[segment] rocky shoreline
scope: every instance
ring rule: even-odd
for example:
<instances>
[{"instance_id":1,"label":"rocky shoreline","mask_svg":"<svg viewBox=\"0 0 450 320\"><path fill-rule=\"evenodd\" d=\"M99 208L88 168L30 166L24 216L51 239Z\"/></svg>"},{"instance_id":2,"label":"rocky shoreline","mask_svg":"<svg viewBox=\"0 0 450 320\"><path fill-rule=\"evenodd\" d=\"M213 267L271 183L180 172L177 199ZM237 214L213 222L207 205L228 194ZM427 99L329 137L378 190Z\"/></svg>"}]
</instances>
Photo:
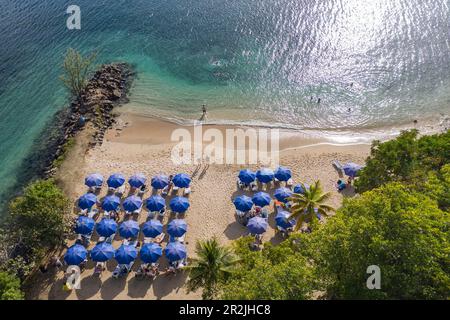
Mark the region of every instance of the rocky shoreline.
<instances>
[{"instance_id":1,"label":"rocky shoreline","mask_svg":"<svg viewBox=\"0 0 450 320\"><path fill-rule=\"evenodd\" d=\"M57 113L47 131L43 136L46 141L46 146L39 157L44 160L42 173L37 175L47 178L51 177L56 171L55 161L64 154L67 144L77 133L85 128L90 122L94 130L92 140L89 145L91 147L102 143L104 136L106 130L112 127L115 122L115 114L112 112L114 108L128 101L127 95L135 74L132 67L128 64L124 63L104 64L97 70L89 81L86 87L85 92L79 100L75 100L71 102L70 106Z\"/></svg>"}]
</instances>

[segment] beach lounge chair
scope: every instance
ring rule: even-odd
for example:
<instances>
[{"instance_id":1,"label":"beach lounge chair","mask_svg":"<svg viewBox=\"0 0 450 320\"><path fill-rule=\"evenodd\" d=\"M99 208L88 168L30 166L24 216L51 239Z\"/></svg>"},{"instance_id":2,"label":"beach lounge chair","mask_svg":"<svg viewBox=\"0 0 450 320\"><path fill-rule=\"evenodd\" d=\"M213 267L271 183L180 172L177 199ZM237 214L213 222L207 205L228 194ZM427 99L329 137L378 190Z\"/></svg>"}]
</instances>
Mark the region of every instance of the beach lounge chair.
<instances>
[{"instance_id":1,"label":"beach lounge chair","mask_svg":"<svg viewBox=\"0 0 450 320\"><path fill-rule=\"evenodd\" d=\"M154 243L161 244L164 239L166 234L162 233L161 234L153 238L151 237L144 237L144 243Z\"/></svg>"},{"instance_id":2,"label":"beach lounge chair","mask_svg":"<svg viewBox=\"0 0 450 320\"><path fill-rule=\"evenodd\" d=\"M258 190L258 186L256 182L252 182L250 185L250 187L252 191L256 191Z\"/></svg>"},{"instance_id":3,"label":"beach lounge chair","mask_svg":"<svg viewBox=\"0 0 450 320\"><path fill-rule=\"evenodd\" d=\"M122 198L124 193L125 193L125 186L124 184L122 185L118 188L116 190L116 196L119 196L117 197Z\"/></svg>"},{"instance_id":4,"label":"beach lounge chair","mask_svg":"<svg viewBox=\"0 0 450 320\"><path fill-rule=\"evenodd\" d=\"M124 239L122 243L125 245L130 245L136 247L137 247L138 243L138 240L134 239L128 240L130 239Z\"/></svg>"},{"instance_id":5,"label":"beach lounge chair","mask_svg":"<svg viewBox=\"0 0 450 320\"><path fill-rule=\"evenodd\" d=\"M144 184L142 187L138 189L138 196L142 198L147 190L146 186Z\"/></svg>"},{"instance_id":6,"label":"beach lounge chair","mask_svg":"<svg viewBox=\"0 0 450 320\"><path fill-rule=\"evenodd\" d=\"M97 262L95 267L94 270L94 275L96 276L100 276L102 272L106 270L106 263L104 262Z\"/></svg>"},{"instance_id":7,"label":"beach lounge chair","mask_svg":"<svg viewBox=\"0 0 450 320\"><path fill-rule=\"evenodd\" d=\"M261 210L260 214L262 218L268 219L270 212L269 213L269 209L266 205L266 207L263 207Z\"/></svg>"},{"instance_id":8,"label":"beach lounge chair","mask_svg":"<svg viewBox=\"0 0 450 320\"><path fill-rule=\"evenodd\" d=\"M184 243L185 239L185 235L187 234L183 234L183 236L179 237L174 237L170 236L169 238L169 242L177 242L177 241L181 243Z\"/></svg>"},{"instance_id":9,"label":"beach lounge chair","mask_svg":"<svg viewBox=\"0 0 450 320\"><path fill-rule=\"evenodd\" d=\"M113 234L108 237L107 238L102 236L101 235L98 239L99 244L101 242L105 242L111 244L112 244L113 241L115 237L115 234Z\"/></svg>"},{"instance_id":10,"label":"beach lounge chair","mask_svg":"<svg viewBox=\"0 0 450 320\"><path fill-rule=\"evenodd\" d=\"M164 197L168 195L169 191L169 186L167 186L163 188L161 192L162 197Z\"/></svg>"},{"instance_id":11,"label":"beach lounge chair","mask_svg":"<svg viewBox=\"0 0 450 320\"><path fill-rule=\"evenodd\" d=\"M97 209L92 209L88 212L87 216L90 218L95 219L97 215L99 212L99 210Z\"/></svg>"},{"instance_id":12,"label":"beach lounge chair","mask_svg":"<svg viewBox=\"0 0 450 320\"><path fill-rule=\"evenodd\" d=\"M159 212L153 211L149 211L147 215L147 220L152 220L158 213Z\"/></svg>"},{"instance_id":13,"label":"beach lounge chair","mask_svg":"<svg viewBox=\"0 0 450 320\"><path fill-rule=\"evenodd\" d=\"M186 196L190 194L191 192L191 188L189 187L187 188L185 188L183 194Z\"/></svg>"},{"instance_id":14,"label":"beach lounge chair","mask_svg":"<svg viewBox=\"0 0 450 320\"><path fill-rule=\"evenodd\" d=\"M113 278L117 278L122 277L128 275L131 270L133 265L134 265L134 261L133 261L128 264L121 264L117 265L117 266L113 272L112 275Z\"/></svg>"},{"instance_id":15,"label":"beach lounge chair","mask_svg":"<svg viewBox=\"0 0 450 320\"><path fill-rule=\"evenodd\" d=\"M342 165L338 160L334 160L333 162L332 160L332 165L339 174L341 176L345 175L344 174L343 166Z\"/></svg>"},{"instance_id":16,"label":"beach lounge chair","mask_svg":"<svg viewBox=\"0 0 450 320\"><path fill-rule=\"evenodd\" d=\"M239 179L237 179L237 185L238 189L244 189L246 185Z\"/></svg>"},{"instance_id":17,"label":"beach lounge chair","mask_svg":"<svg viewBox=\"0 0 450 320\"><path fill-rule=\"evenodd\" d=\"M286 181L286 186L288 187L292 187L294 184L294 180L291 178Z\"/></svg>"}]
</instances>

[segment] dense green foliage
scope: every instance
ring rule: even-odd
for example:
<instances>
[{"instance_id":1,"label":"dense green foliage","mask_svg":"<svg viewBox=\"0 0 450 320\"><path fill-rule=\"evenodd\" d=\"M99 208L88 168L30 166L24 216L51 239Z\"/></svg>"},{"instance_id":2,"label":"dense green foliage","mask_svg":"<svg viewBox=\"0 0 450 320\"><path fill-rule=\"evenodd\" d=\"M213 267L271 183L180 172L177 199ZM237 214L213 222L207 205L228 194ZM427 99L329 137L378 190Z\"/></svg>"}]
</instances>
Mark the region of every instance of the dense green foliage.
<instances>
[{"instance_id":1,"label":"dense green foliage","mask_svg":"<svg viewBox=\"0 0 450 320\"><path fill-rule=\"evenodd\" d=\"M425 181L429 171L438 171L446 164L450 164L450 131L440 134L425 136L418 138L418 130L404 131L398 138L382 143L376 140L372 146L370 155L366 162L365 168L360 172L359 177L356 181L356 185L358 192L362 192L370 190L392 181L399 181L412 184L420 184Z\"/></svg>"},{"instance_id":2,"label":"dense green foliage","mask_svg":"<svg viewBox=\"0 0 450 320\"><path fill-rule=\"evenodd\" d=\"M56 185L53 180L40 180L30 184L30 185L24 189L24 194L11 201L9 209L10 213L2 228L4 231L0 230L1 234L2 256L0 257L1 269L17 276L22 279L26 278L41 262L49 250L62 243L66 234L70 227L68 219L68 213L70 210L70 203L68 199Z\"/></svg>"},{"instance_id":3,"label":"dense green foliage","mask_svg":"<svg viewBox=\"0 0 450 320\"><path fill-rule=\"evenodd\" d=\"M331 298L351 299L359 298L406 299L444 299L449 297L450 289L450 214L440 210L435 201L398 183L393 183L363 194L358 198L346 201L336 216L331 219L305 242L304 249L314 261L315 266L320 272L323 288ZM366 285L366 270L369 265L378 265L381 269L381 290L367 290Z\"/></svg>"},{"instance_id":4,"label":"dense green foliage","mask_svg":"<svg viewBox=\"0 0 450 320\"><path fill-rule=\"evenodd\" d=\"M21 300L25 297L20 289L20 281L18 278L13 275L9 274L5 272L0 272L0 300Z\"/></svg>"},{"instance_id":5,"label":"dense green foliage","mask_svg":"<svg viewBox=\"0 0 450 320\"><path fill-rule=\"evenodd\" d=\"M290 199L293 204L291 209L292 215L291 217L296 219L296 223L295 230L299 230L305 222L308 223L312 223L316 215L316 210L320 214L326 216L330 211L334 211L336 209L324 203L330 198L331 194L329 193L324 193L321 186L320 181L316 181L315 184L307 188L302 184L303 190L305 190L303 194L293 194Z\"/></svg>"},{"instance_id":6,"label":"dense green foliage","mask_svg":"<svg viewBox=\"0 0 450 320\"><path fill-rule=\"evenodd\" d=\"M189 279L187 285L188 291L195 291L203 287L203 291L202 295L203 299L211 299L216 296L219 283L226 281L235 268L233 268L238 261L229 248L221 246L215 238L212 239L198 242L196 250L197 258L191 259L191 264L185 268L189 270Z\"/></svg>"},{"instance_id":7,"label":"dense green foliage","mask_svg":"<svg viewBox=\"0 0 450 320\"><path fill-rule=\"evenodd\" d=\"M306 299L310 298L313 292L315 281L313 274L313 270L309 265L304 257L300 253L293 250L290 242L286 241L277 246L273 246L267 243L262 251L253 251L249 250L253 237L246 237L240 239L235 242L235 250L240 259L240 264L229 280L221 286L222 291L221 298L226 299L259 299L263 300L276 299L280 300L289 299Z\"/></svg>"},{"instance_id":8,"label":"dense green foliage","mask_svg":"<svg viewBox=\"0 0 450 320\"><path fill-rule=\"evenodd\" d=\"M33 183L26 188L23 195L13 200L10 204L11 226L14 227L15 232L19 233L22 240L25 245L39 249L47 249L59 244L63 241L63 236L66 231L68 226L66 214L70 208L69 201L62 191L58 188L52 180L40 180Z\"/></svg>"}]
</instances>

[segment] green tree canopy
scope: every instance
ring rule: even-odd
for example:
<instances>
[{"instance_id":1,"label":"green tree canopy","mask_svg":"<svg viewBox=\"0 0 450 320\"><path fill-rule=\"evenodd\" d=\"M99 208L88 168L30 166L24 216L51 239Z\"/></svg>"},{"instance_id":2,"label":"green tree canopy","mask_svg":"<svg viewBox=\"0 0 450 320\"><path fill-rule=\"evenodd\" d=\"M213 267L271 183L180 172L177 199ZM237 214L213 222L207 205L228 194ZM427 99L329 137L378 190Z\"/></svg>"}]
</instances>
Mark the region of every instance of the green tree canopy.
<instances>
[{"instance_id":1,"label":"green tree canopy","mask_svg":"<svg viewBox=\"0 0 450 320\"><path fill-rule=\"evenodd\" d=\"M313 275L313 270L307 262L306 258L293 250L288 240L277 246L273 246L266 242L264 249L260 251L250 251L250 243L255 240L251 237L246 237L235 241L234 248L240 260L239 266L227 282L221 285L221 298L225 299L252 300L256 299L263 300L276 300L307 299L311 297L315 285L315 281Z\"/></svg>"},{"instance_id":2,"label":"green tree canopy","mask_svg":"<svg viewBox=\"0 0 450 320\"><path fill-rule=\"evenodd\" d=\"M324 203L330 198L331 194L330 192L324 193L321 186L320 181L316 181L313 185L308 188L306 188L304 184L302 184L303 190L305 190L303 194L293 194L290 198L293 204L291 210L292 214L291 217L296 219L296 223L295 230L299 230L304 222L309 223L313 222L316 215L316 212L325 216L330 212L335 210L334 208Z\"/></svg>"},{"instance_id":3,"label":"green tree canopy","mask_svg":"<svg viewBox=\"0 0 450 320\"><path fill-rule=\"evenodd\" d=\"M10 222L8 227L26 247L31 248L36 252L49 249L56 245L61 243L65 234L68 230L69 226L67 213L70 211L70 203L68 199L60 189L56 185L53 180L38 180L25 188L24 194L11 201L10 206Z\"/></svg>"},{"instance_id":4,"label":"green tree canopy","mask_svg":"<svg viewBox=\"0 0 450 320\"><path fill-rule=\"evenodd\" d=\"M226 281L234 269L235 265L238 261L230 249L219 244L216 238L213 238L209 240L197 242L197 258L191 259L191 265L185 268L190 271L187 286L189 291L195 291L202 287L203 289L202 299L212 299L217 295L218 286L221 282Z\"/></svg>"},{"instance_id":5,"label":"green tree canopy","mask_svg":"<svg viewBox=\"0 0 450 320\"><path fill-rule=\"evenodd\" d=\"M371 153L366 162L366 166L361 171L355 184L359 193L375 188L392 181L401 181L407 183L417 184L424 180L430 170L438 171L444 165L450 163L450 131L440 134L425 136L418 138L418 130L403 131L400 136L395 139L386 142L374 141L371 149Z\"/></svg>"},{"instance_id":6,"label":"green tree canopy","mask_svg":"<svg viewBox=\"0 0 450 320\"><path fill-rule=\"evenodd\" d=\"M314 263L324 290L332 298L352 299L356 298L383 299L448 299L450 290L450 214L440 210L435 201L399 183L392 183L368 192L357 198L345 201L343 207L318 230L300 241L299 250L308 256ZM381 290L367 290L366 285L367 276L366 271L369 265L378 265L381 269Z\"/></svg>"},{"instance_id":7,"label":"green tree canopy","mask_svg":"<svg viewBox=\"0 0 450 320\"><path fill-rule=\"evenodd\" d=\"M10 274L5 272L0 272L0 300L20 300L24 299L24 295L20 288L20 280L13 275Z\"/></svg>"}]
</instances>

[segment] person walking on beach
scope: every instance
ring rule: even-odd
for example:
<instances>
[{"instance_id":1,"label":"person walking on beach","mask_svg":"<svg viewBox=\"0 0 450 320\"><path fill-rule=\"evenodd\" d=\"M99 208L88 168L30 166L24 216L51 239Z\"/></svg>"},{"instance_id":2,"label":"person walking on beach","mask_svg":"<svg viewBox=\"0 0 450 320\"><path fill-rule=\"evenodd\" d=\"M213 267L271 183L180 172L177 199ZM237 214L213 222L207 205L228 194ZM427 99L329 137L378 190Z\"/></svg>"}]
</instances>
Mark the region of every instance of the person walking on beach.
<instances>
[{"instance_id":1,"label":"person walking on beach","mask_svg":"<svg viewBox=\"0 0 450 320\"><path fill-rule=\"evenodd\" d=\"M206 106L204 103L202 106L202 115L200 119L202 121L204 121L206 119L207 111Z\"/></svg>"}]
</instances>

